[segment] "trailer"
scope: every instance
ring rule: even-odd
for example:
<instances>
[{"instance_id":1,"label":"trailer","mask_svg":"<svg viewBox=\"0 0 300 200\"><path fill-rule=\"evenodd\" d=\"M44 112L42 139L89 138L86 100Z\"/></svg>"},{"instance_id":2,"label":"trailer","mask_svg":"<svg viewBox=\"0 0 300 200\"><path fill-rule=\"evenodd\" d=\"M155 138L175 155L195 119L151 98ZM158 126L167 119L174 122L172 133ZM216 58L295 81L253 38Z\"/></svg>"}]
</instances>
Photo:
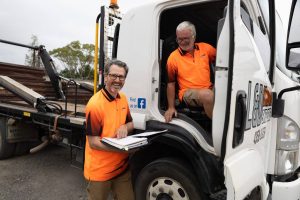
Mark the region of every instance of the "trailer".
<instances>
[{"instance_id":1,"label":"trailer","mask_svg":"<svg viewBox=\"0 0 300 200\"><path fill-rule=\"evenodd\" d=\"M83 163L83 149L85 142L85 112L84 114L85 105L93 93L93 85L85 82L80 83L74 80L61 77L57 72L53 61L46 50L44 46L34 47L22 44L4 40L0 40L0 42L5 44L28 48L38 51L38 54L45 68L35 68L24 66L5 63L0 63L0 130L0 159L8 158L14 155L18 155L28 152L33 153L40 150L50 143L59 144L64 144L70 147L73 160Z\"/></svg>"}]
</instances>

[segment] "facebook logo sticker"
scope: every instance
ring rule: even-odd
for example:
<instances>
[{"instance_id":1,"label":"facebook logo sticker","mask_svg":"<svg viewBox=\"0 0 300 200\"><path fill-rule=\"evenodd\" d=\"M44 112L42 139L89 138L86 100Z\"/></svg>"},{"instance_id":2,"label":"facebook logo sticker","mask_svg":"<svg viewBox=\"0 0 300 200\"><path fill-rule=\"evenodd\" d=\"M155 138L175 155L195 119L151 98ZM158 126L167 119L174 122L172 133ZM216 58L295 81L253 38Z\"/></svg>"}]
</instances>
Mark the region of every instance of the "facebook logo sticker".
<instances>
[{"instance_id":1,"label":"facebook logo sticker","mask_svg":"<svg viewBox=\"0 0 300 200\"><path fill-rule=\"evenodd\" d=\"M138 105L138 108L141 109L146 109L146 99L144 98L139 98L137 99L138 103L137 101Z\"/></svg>"}]
</instances>

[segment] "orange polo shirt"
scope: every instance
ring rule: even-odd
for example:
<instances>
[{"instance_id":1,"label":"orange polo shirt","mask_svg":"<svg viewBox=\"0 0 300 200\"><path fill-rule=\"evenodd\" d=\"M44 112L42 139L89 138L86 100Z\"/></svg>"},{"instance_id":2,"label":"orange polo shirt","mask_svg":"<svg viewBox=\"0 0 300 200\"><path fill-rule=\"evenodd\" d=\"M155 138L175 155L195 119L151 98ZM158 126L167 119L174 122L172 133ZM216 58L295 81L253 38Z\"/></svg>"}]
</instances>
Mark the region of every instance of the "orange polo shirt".
<instances>
[{"instance_id":1,"label":"orange polo shirt","mask_svg":"<svg viewBox=\"0 0 300 200\"><path fill-rule=\"evenodd\" d=\"M184 52L179 48L172 52L169 57L167 62L167 66L168 76L169 82L173 82L178 81L179 89L179 93L178 95L181 102L183 95L187 89L207 89L212 87L212 84L210 80L210 69L209 64L215 60L216 54L216 49L210 45L206 43L195 43L194 55L189 54L191 53Z\"/></svg>"},{"instance_id":2,"label":"orange polo shirt","mask_svg":"<svg viewBox=\"0 0 300 200\"><path fill-rule=\"evenodd\" d=\"M132 121L132 119L128 105L128 103L125 95L120 93L116 98L110 95L108 91L104 89L102 89L93 96L91 98L88 103L86 107L86 134L90 136L111 137L116 137L115 131L122 125ZM109 180L123 172L127 168L128 164L128 153L124 152L113 152L97 150L91 148L87 138L86 143L85 152L84 175L87 180L98 181L104 181Z\"/></svg>"}]
</instances>

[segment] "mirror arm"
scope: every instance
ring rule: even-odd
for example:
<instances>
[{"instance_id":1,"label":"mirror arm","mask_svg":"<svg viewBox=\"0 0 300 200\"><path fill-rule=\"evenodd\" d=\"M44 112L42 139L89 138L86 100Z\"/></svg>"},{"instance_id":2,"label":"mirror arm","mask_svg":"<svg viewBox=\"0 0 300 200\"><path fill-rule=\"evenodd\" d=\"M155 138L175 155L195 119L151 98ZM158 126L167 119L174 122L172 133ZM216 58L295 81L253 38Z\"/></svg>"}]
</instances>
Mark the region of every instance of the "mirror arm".
<instances>
[{"instance_id":1,"label":"mirror arm","mask_svg":"<svg viewBox=\"0 0 300 200\"><path fill-rule=\"evenodd\" d=\"M277 118L282 117L284 112L284 109L285 101L286 100L282 99L282 95L287 92L295 91L296 90L300 90L300 86L296 86L294 87L288 88L281 90L277 98L277 96L276 92L273 92L273 96L272 109L272 117Z\"/></svg>"},{"instance_id":2,"label":"mirror arm","mask_svg":"<svg viewBox=\"0 0 300 200\"><path fill-rule=\"evenodd\" d=\"M295 91L296 90L300 90L300 86L296 86L294 87L288 88L281 90L279 94L278 95L278 99L282 99L282 95L287 92Z\"/></svg>"}]
</instances>

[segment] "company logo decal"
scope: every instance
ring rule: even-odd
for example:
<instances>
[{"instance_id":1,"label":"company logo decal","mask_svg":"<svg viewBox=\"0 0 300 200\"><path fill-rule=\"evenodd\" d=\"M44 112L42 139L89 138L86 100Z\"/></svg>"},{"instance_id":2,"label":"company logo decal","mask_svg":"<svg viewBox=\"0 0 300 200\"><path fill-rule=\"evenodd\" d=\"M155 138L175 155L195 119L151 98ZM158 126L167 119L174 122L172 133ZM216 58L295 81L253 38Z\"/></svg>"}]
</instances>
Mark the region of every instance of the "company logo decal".
<instances>
[{"instance_id":1,"label":"company logo decal","mask_svg":"<svg viewBox=\"0 0 300 200\"><path fill-rule=\"evenodd\" d=\"M252 86L252 82L250 81L249 80L248 87L247 108L247 114L246 125L245 130L249 130L253 128L259 127L267 122L270 121L272 114L272 106L271 108L272 98L271 93L265 85L257 83L255 84L253 92L251 97ZM256 131L255 131L253 143L256 144L261 140L265 138L266 131L266 127L262 126L262 128L261 128ZM252 110L251 107L250 105L252 101ZM250 111L251 109L252 113L251 115Z\"/></svg>"}]
</instances>

